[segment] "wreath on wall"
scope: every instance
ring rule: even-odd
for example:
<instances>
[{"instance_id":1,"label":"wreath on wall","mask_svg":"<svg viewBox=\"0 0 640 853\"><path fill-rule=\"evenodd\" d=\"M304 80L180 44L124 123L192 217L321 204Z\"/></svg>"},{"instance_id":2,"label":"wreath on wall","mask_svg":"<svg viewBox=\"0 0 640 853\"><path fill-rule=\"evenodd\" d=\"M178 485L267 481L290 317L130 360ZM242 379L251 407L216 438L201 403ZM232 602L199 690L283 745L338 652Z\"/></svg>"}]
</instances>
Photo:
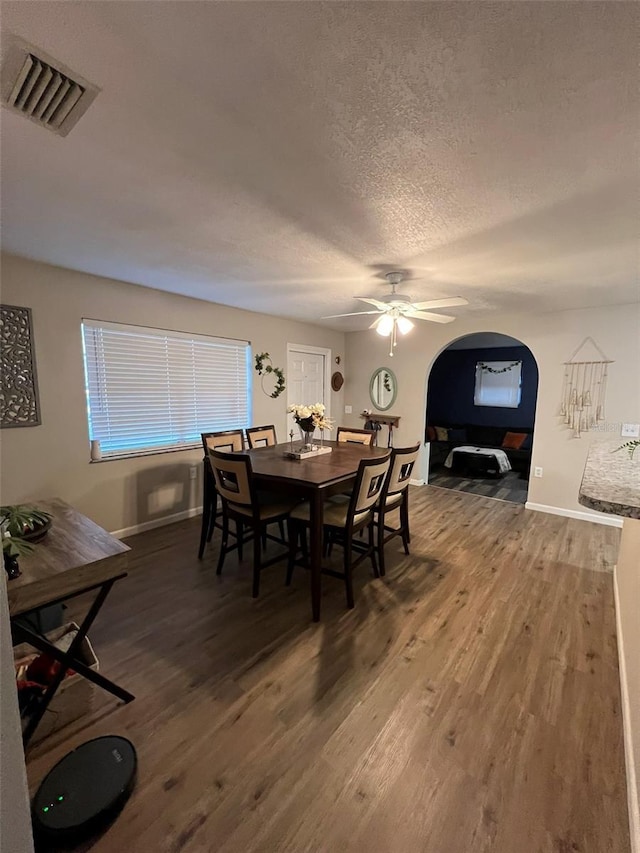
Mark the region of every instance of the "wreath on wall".
<instances>
[{"instance_id":1,"label":"wreath on wall","mask_svg":"<svg viewBox=\"0 0 640 853\"><path fill-rule=\"evenodd\" d=\"M274 399L281 395L286 388L285 375L281 368L273 366L269 353L265 352L256 355L255 360L255 369L262 378L262 386L264 393ZM272 373L276 378L276 383L273 391L269 393L264 387L264 377Z\"/></svg>"},{"instance_id":2,"label":"wreath on wall","mask_svg":"<svg viewBox=\"0 0 640 853\"><path fill-rule=\"evenodd\" d=\"M500 369L496 369L491 367L483 362L478 362L478 365L482 370L492 374L499 374L504 373L509 371L516 366L520 365L523 362L519 361L514 361L514 362L505 367Z\"/></svg>"}]
</instances>

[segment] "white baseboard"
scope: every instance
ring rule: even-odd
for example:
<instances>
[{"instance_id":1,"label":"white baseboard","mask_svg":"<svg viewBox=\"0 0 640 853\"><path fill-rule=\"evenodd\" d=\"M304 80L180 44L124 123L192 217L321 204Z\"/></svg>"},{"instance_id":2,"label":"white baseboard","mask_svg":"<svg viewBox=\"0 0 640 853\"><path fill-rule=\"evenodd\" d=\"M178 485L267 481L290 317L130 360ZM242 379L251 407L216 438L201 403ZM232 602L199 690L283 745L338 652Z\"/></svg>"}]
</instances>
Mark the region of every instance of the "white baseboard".
<instances>
[{"instance_id":1,"label":"white baseboard","mask_svg":"<svg viewBox=\"0 0 640 853\"><path fill-rule=\"evenodd\" d=\"M410 479L410 485L418 486L422 486L426 484L424 479Z\"/></svg>"},{"instance_id":2,"label":"white baseboard","mask_svg":"<svg viewBox=\"0 0 640 853\"><path fill-rule=\"evenodd\" d=\"M622 528L623 524L623 519L618 516L587 512L562 508L549 505L545 505L527 501L525 504L525 508L530 510L542 512L600 524Z\"/></svg>"},{"instance_id":3,"label":"white baseboard","mask_svg":"<svg viewBox=\"0 0 640 853\"><path fill-rule=\"evenodd\" d=\"M202 514L202 506L198 507L194 507L184 511L157 519L152 520L111 532L114 537L121 539L132 535L150 530L170 524Z\"/></svg>"},{"instance_id":4,"label":"white baseboard","mask_svg":"<svg viewBox=\"0 0 640 853\"><path fill-rule=\"evenodd\" d=\"M631 847L632 853L640 853L640 807L636 780L637 778L634 757L629 694L624 649L624 642L620 617L620 606L616 567L614 571L614 594L620 681L626 774Z\"/></svg>"}]
</instances>

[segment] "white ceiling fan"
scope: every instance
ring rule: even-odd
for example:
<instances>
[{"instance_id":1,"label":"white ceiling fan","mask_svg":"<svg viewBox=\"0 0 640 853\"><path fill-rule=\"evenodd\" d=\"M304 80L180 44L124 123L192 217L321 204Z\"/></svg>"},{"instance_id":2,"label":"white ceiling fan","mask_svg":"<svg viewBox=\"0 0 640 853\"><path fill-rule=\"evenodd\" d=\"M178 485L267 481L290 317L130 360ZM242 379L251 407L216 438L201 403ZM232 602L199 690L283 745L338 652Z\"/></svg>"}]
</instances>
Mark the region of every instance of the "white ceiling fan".
<instances>
[{"instance_id":1,"label":"white ceiling fan","mask_svg":"<svg viewBox=\"0 0 640 853\"><path fill-rule=\"evenodd\" d=\"M385 276L392 289L391 293L379 299L371 297L354 297L364 302L375 306L376 310L345 313L321 318L330 319L349 316L372 315L380 315L369 327L376 329L377 333L384 337L390 337L390 350L389 355L393 357L393 349L397 343L397 330L402 334L407 334L414 326L410 318L425 320L438 323L449 323L456 319L455 316L433 313L424 309L455 307L469 304L464 297L454 297L413 303L410 296L396 292L396 288L403 281L403 274L399 272L388 272Z\"/></svg>"}]
</instances>

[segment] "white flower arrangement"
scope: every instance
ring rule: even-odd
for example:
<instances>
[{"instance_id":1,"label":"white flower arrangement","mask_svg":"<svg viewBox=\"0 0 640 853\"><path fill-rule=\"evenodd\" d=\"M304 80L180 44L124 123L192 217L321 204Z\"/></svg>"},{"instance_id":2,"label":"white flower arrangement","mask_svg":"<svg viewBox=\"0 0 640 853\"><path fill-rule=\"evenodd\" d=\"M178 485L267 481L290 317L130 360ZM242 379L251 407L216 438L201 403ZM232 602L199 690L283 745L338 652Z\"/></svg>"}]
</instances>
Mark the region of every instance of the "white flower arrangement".
<instances>
[{"instance_id":1,"label":"white flower arrangement","mask_svg":"<svg viewBox=\"0 0 640 853\"><path fill-rule=\"evenodd\" d=\"M310 405L295 404L288 407L287 412L293 414L294 419L303 431L309 433L317 429L323 431L333 429L333 421L325 416L325 407L321 402Z\"/></svg>"}]
</instances>

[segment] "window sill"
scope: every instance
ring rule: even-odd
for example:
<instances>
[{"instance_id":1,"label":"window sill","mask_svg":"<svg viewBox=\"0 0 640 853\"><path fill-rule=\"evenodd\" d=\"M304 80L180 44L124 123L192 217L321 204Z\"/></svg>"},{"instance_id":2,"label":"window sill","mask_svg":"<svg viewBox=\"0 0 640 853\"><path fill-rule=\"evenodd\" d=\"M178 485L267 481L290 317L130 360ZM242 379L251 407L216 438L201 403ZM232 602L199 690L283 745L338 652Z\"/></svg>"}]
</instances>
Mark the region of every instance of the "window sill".
<instances>
[{"instance_id":1,"label":"window sill","mask_svg":"<svg viewBox=\"0 0 640 853\"><path fill-rule=\"evenodd\" d=\"M100 459L89 459L90 464L99 464L103 463L136 458L161 455L178 452L191 451L203 448L199 442L197 443L168 448L125 452L115 455L105 455Z\"/></svg>"}]
</instances>

